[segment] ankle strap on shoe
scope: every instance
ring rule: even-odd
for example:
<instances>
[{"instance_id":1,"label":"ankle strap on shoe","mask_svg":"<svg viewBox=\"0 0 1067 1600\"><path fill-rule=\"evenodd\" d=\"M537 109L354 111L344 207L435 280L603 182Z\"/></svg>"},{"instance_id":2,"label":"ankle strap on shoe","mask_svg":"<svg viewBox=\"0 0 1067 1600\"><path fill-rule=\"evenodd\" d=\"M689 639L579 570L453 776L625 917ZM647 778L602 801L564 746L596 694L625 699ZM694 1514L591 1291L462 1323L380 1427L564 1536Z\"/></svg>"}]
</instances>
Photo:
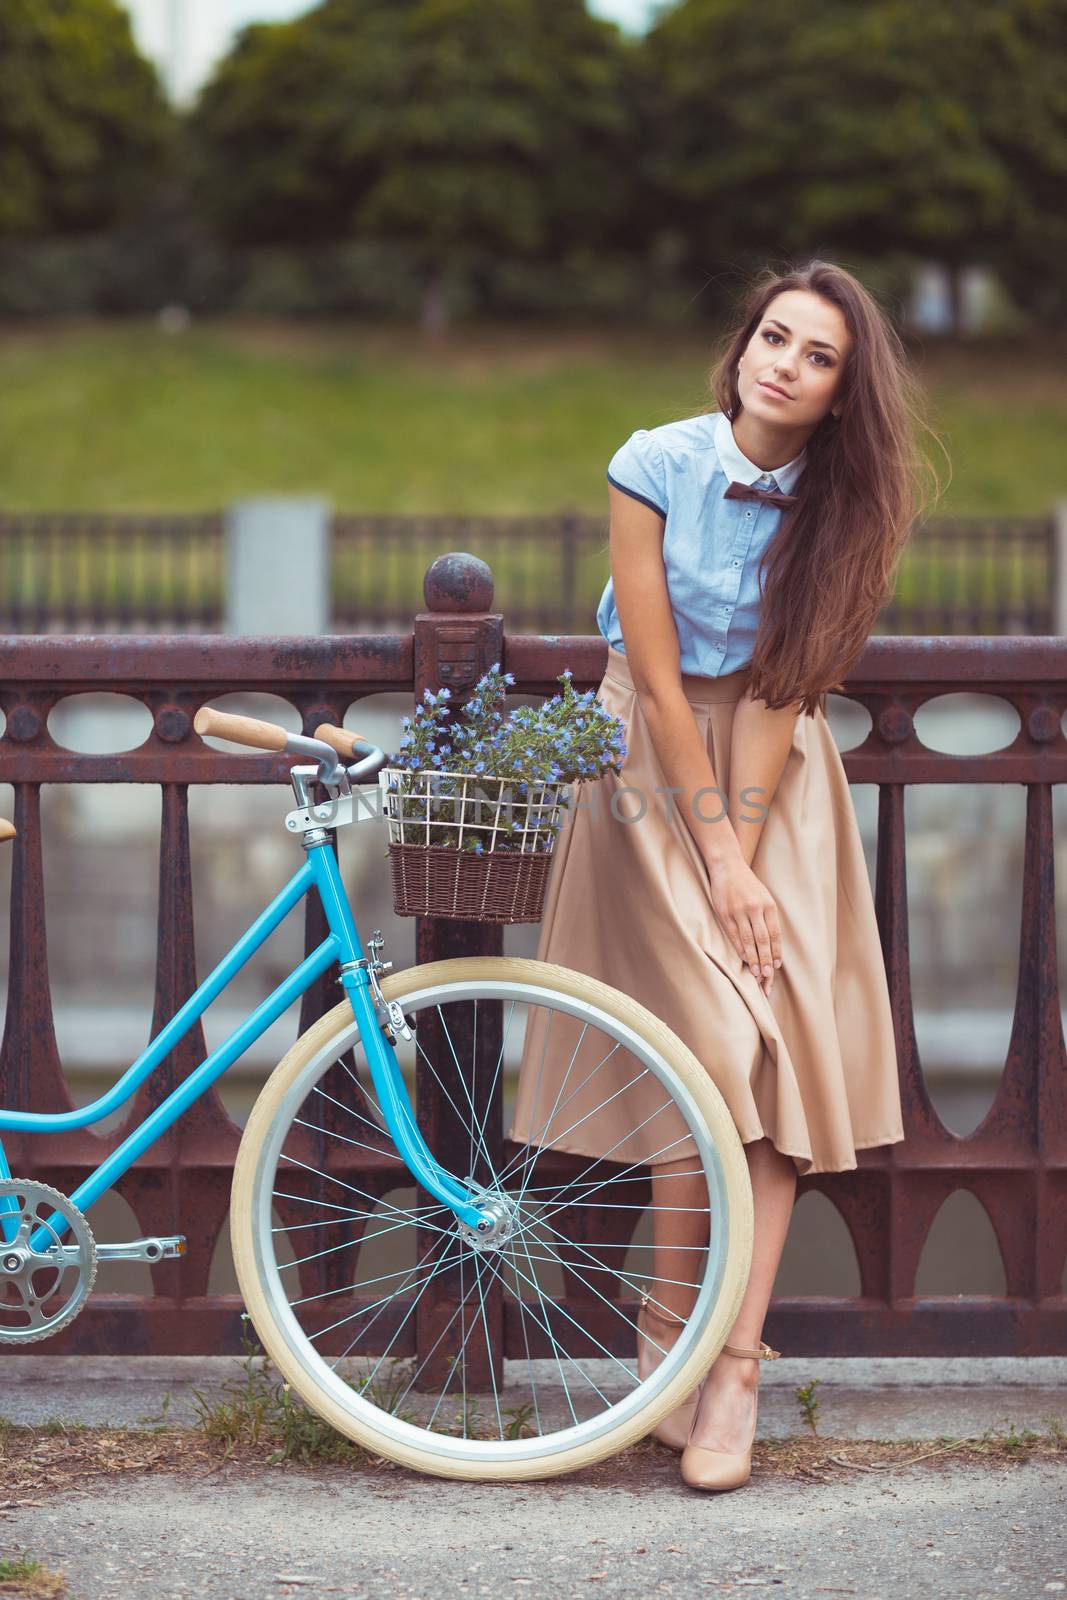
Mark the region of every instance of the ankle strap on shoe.
<instances>
[{"instance_id":1,"label":"ankle strap on shoe","mask_svg":"<svg viewBox=\"0 0 1067 1600\"><path fill-rule=\"evenodd\" d=\"M659 1322L664 1326L683 1327L687 1325L687 1319L677 1317L665 1308L653 1303L648 1295L643 1292L640 1303L640 1311L647 1318L651 1318Z\"/></svg>"},{"instance_id":2,"label":"ankle strap on shoe","mask_svg":"<svg viewBox=\"0 0 1067 1600\"><path fill-rule=\"evenodd\" d=\"M754 1350L735 1347L725 1343L722 1348L729 1354L740 1357L749 1357L768 1360L780 1358L781 1352L773 1349L761 1339L759 1349Z\"/></svg>"}]
</instances>

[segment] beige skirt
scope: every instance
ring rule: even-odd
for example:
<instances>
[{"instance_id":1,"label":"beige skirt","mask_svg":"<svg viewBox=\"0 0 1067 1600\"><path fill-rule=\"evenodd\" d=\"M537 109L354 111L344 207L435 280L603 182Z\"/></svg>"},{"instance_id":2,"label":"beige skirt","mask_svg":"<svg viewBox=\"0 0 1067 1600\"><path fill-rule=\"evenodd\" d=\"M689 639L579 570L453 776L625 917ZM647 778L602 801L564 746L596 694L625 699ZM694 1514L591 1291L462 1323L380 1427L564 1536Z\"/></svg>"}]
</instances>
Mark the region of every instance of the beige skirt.
<instances>
[{"instance_id":1,"label":"beige skirt","mask_svg":"<svg viewBox=\"0 0 1067 1600\"><path fill-rule=\"evenodd\" d=\"M704 862L667 788L624 654L609 647L607 669L596 696L625 726L627 753L622 772L574 785L552 863L537 957L596 977L638 1000L666 1023L694 1052L723 1096L744 1144L766 1137L796 1164L799 1174L855 1169L857 1150L904 1139L894 1034L884 964L862 842L841 758L825 715L798 716L790 750L751 867L777 902L784 958L768 998L733 947L712 908ZM510 1138L626 1163L678 1159L695 1147L663 1139L663 1121L645 1122L663 1092L647 1075L628 1090L636 1059L620 1050L586 1094L566 1093L568 1111L556 1133L544 1120L570 1066L574 1040L555 1023L547 1036L539 1013L527 1022ZM718 787L727 794L733 712L748 683L748 669L715 678L682 674L683 688L706 743ZM721 808L710 794L700 808L710 818Z\"/></svg>"}]
</instances>

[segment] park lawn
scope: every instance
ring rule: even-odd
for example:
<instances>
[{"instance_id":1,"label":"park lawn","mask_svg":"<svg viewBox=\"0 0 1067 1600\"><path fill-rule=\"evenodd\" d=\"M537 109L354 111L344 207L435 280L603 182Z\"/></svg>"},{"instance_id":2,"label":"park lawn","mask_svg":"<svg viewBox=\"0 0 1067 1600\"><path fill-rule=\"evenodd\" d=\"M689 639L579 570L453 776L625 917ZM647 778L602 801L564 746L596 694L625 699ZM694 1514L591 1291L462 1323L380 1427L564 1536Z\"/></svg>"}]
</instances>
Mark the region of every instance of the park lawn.
<instances>
[{"instance_id":1,"label":"park lawn","mask_svg":"<svg viewBox=\"0 0 1067 1600\"><path fill-rule=\"evenodd\" d=\"M604 472L611 455L632 430L695 414L708 404L705 379L715 339L709 330L457 329L435 347L414 331L340 323L197 322L184 333L167 335L148 320L7 325L0 333L0 510L210 510L251 494L317 494L345 512L519 513L608 510ZM940 514L1042 514L1067 493L1067 382L1062 373L1067 334L948 345L930 342L915 363L951 464L951 480L934 511ZM946 478L945 459L935 452L935 467Z\"/></svg>"}]
</instances>

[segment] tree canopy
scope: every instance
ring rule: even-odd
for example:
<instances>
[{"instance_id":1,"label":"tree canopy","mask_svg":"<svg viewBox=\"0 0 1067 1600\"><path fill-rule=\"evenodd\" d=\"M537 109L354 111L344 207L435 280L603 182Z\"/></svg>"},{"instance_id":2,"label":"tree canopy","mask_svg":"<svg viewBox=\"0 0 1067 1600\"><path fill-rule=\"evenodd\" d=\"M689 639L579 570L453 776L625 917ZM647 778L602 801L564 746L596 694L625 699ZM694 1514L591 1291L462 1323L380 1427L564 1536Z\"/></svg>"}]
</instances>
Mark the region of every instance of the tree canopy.
<instances>
[{"instance_id":1,"label":"tree canopy","mask_svg":"<svg viewBox=\"0 0 1067 1600\"><path fill-rule=\"evenodd\" d=\"M591 17L582 0L329 0L290 24L247 28L202 94L191 123L202 156L198 192L217 225L242 242L357 237L402 242L423 268L431 294L445 262L489 252L542 257L621 233L634 187L626 162L634 141L625 86L628 54L616 28Z\"/></svg>"},{"instance_id":2,"label":"tree canopy","mask_svg":"<svg viewBox=\"0 0 1067 1600\"><path fill-rule=\"evenodd\" d=\"M165 158L173 122L153 68L136 50L126 12L113 0L4 0L0 8L0 238L100 229L121 219L143 197Z\"/></svg>"},{"instance_id":3,"label":"tree canopy","mask_svg":"<svg viewBox=\"0 0 1067 1600\"><path fill-rule=\"evenodd\" d=\"M1067 317L1067 4L1056 0L676 0L640 40L589 14L584 0L325 0L293 22L246 27L185 118L168 109L153 69L138 53L119 0L0 0L0 241L103 230L128 221L163 252L181 258L181 238L202 239L212 281L241 279L234 262L266 244L306 261L339 245L378 252L392 283L420 279L427 326L444 320L443 278L455 267L476 278L489 266L565 285L609 262L636 284L654 283L658 264L712 282L758 260L822 253L862 262L940 260L957 276L966 263L991 265L1024 308L1060 321ZM161 244L160 211L178 220Z\"/></svg>"},{"instance_id":4,"label":"tree canopy","mask_svg":"<svg viewBox=\"0 0 1067 1600\"><path fill-rule=\"evenodd\" d=\"M1056 238L1063 242L1063 184L1067 171L1067 8L1058 0L777 0L685 0L661 17L647 39L647 74L656 85L644 171L660 198L659 212L682 229L689 250L706 261L774 251L855 250L869 257L900 250L957 267L973 260L1009 267L1016 257L1037 264ZM1048 257L1045 273L1063 273Z\"/></svg>"}]
</instances>

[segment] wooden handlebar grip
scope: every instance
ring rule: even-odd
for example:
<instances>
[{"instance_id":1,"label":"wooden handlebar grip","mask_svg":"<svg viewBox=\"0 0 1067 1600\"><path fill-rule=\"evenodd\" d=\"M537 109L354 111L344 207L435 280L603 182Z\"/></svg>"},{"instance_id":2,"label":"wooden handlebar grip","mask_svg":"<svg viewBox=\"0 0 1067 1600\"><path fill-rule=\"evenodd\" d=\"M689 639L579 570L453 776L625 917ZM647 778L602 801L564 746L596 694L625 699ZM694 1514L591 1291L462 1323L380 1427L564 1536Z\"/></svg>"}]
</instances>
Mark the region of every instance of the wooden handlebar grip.
<instances>
[{"instance_id":1,"label":"wooden handlebar grip","mask_svg":"<svg viewBox=\"0 0 1067 1600\"><path fill-rule=\"evenodd\" d=\"M330 746L341 756L350 760L356 760L355 741L362 740L369 743L365 736L330 724L321 724L315 729L314 737Z\"/></svg>"},{"instance_id":2,"label":"wooden handlebar grip","mask_svg":"<svg viewBox=\"0 0 1067 1600\"><path fill-rule=\"evenodd\" d=\"M194 717L194 730L201 735L210 735L255 748L278 751L284 751L288 735L285 729L272 723L244 716L219 712L203 706Z\"/></svg>"},{"instance_id":3,"label":"wooden handlebar grip","mask_svg":"<svg viewBox=\"0 0 1067 1600\"><path fill-rule=\"evenodd\" d=\"M13 824L5 819L0 818L0 842L4 842L16 836L16 830Z\"/></svg>"}]
</instances>

